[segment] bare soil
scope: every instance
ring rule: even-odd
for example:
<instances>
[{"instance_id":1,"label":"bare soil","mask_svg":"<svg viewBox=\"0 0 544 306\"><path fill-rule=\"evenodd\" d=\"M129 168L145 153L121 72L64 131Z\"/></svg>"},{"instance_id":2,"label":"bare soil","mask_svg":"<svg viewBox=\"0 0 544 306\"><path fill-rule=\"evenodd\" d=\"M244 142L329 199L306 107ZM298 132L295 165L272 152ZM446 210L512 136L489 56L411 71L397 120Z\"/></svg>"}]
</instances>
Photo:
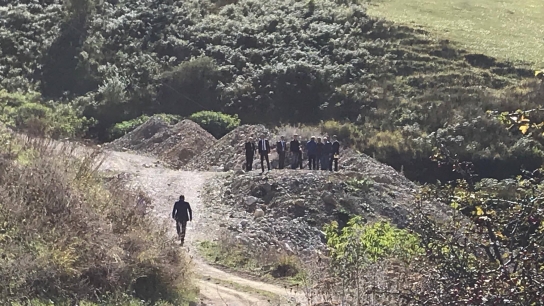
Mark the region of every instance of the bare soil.
<instances>
[{"instance_id":1,"label":"bare soil","mask_svg":"<svg viewBox=\"0 0 544 306\"><path fill-rule=\"evenodd\" d=\"M212 216L201 215L200 212L204 211L200 193L206 180L218 174L210 172L188 171L173 170L165 167L154 158L123 152L104 151L104 160L100 170L126 174L130 184L146 192L153 201L150 213L159 222L167 222L171 229L170 234L175 237L175 224L171 217L171 211L173 204L182 193L191 205L193 210L193 221L188 223L185 246L195 265L195 269L199 277L198 282L200 290L200 305L225 305L234 306L251 305L256 306L263 305L305 305L305 298L302 292L293 292L283 287L249 279L215 268L204 262L197 252L196 243L200 240L212 240L218 223Z\"/></svg>"}]
</instances>

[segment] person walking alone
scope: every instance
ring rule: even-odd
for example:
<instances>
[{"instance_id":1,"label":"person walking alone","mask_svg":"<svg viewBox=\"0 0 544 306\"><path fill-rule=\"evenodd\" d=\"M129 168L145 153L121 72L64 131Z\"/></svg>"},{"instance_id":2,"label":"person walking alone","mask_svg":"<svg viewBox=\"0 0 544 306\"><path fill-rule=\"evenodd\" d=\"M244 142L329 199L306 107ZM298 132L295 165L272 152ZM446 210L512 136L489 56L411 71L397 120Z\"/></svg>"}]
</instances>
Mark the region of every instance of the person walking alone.
<instances>
[{"instance_id":1,"label":"person walking alone","mask_svg":"<svg viewBox=\"0 0 544 306\"><path fill-rule=\"evenodd\" d=\"M263 174L265 170L264 165L264 161L266 158L266 160L268 171L270 171L270 165L269 158L268 154L270 154L270 148L269 141L266 139L264 134L262 135L258 145L258 149L260 156L261 166Z\"/></svg>"},{"instance_id":2,"label":"person walking alone","mask_svg":"<svg viewBox=\"0 0 544 306\"><path fill-rule=\"evenodd\" d=\"M246 167L245 165L246 171L251 171L252 169L254 157L256 151L256 147L253 141L253 137L249 137L247 142L245 144L246 165Z\"/></svg>"},{"instance_id":3,"label":"person walking alone","mask_svg":"<svg viewBox=\"0 0 544 306\"><path fill-rule=\"evenodd\" d=\"M333 138L331 157L329 170L332 171L333 171L333 162L334 164L334 171L338 171L338 167L339 151L340 145L337 139L337 135L333 135L332 140Z\"/></svg>"},{"instance_id":4,"label":"person walking alone","mask_svg":"<svg viewBox=\"0 0 544 306\"><path fill-rule=\"evenodd\" d=\"M176 222L176 227L177 233L183 247L186 232L186 226L188 221L192 221L192 211L191 207L189 203L185 201L184 195L180 195L179 200L175 202L172 213L172 217Z\"/></svg>"},{"instance_id":5,"label":"person walking alone","mask_svg":"<svg viewBox=\"0 0 544 306\"><path fill-rule=\"evenodd\" d=\"M285 165L285 157L286 153L287 145L284 139L284 136L281 136L280 142L279 140L276 145L276 150L278 154L279 160L279 169L284 169Z\"/></svg>"},{"instance_id":6,"label":"person walking alone","mask_svg":"<svg viewBox=\"0 0 544 306\"><path fill-rule=\"evenodd\" d=\"M308 164L309 170L316 170L317 168L316 158L317 152L317 144L315 141L315 136L311 136L311 140L306 144L306 148L308 156Z\"/></svg>"}]
</instances>

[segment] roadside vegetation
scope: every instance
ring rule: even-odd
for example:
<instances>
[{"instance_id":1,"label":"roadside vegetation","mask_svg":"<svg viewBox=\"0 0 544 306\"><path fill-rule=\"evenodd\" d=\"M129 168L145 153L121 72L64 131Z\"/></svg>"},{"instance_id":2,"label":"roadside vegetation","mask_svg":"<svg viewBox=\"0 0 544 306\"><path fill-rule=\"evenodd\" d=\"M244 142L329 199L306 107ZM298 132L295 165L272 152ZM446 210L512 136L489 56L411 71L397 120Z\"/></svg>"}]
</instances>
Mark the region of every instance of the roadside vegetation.
<instances>
[{"instance_id":1,"label":"roadside vegetation","mask_svg":"<svg viewBox=\"0 0 544 306\"><path fill-rule=\"evenodd\" d=\"M271 281L278 281L287 284L301 284L304 277L301 260L296 254L290 254L286 251L282 249L270 248L266 249L258 248L252 248L239 242L227 233L223 233L215 241L199 241L199 251L208 262L225 267L226 268L244 272Z\"/></svg>"},{"instance_id":2,"label":"roadside vegetation","mask_svg":"<svg viewBox=\"0 0 544 306\"><path fill-rule=\"evenodd\" d=\"M99 152L78 153L78 159L70 146L57 145L36 137L79 138L108 141L124 135L156 113L171 123L189 117L218 138L242 123L264 124L289 137L296 131L304 137L337 134L341 142L396 168L413 180L424 183L408 226L399 230L383 219L365 223L355 216L343 227L333 222L325 227L328 255L305 259L277 250L256 251L229 237L200 243L200 251L209 261L231 268L298 284L310 301L364 305L541 305L544 268L544 168L544 83L534 78L535 65L542 65L542 1L381 0L368 2L336 0L237 0L229 1L57 0L39 2L0 0L0 123L30 136L19 139L3 129L0 138L0 299L14 305L84 304L91 305L185 305L196 295L188 260L155 222L126 208L136 201L135 194L115 180L106 181L98 172ZM447 203L450 212L441 218L424 210L422 202ZM352 180L345 185L363 191L374 182Z\"/></svg>"},{"instance_id":3,"label":"roadside vegetation","mask_svg":"<svg viewBox=\"0 0 544 306\"><path fill-rule=\"evenodd\" d=\"M80 152L76 160L69 145L56 145L46 140L16 138L3 130L0 135L0 231L0 299L5 303L17 305L71 305L75 303L89 305L143 305L150 302L159 305L185 305L195 297L196 293L187 259L168 237L165 228L159 227L147 217L136 214L134 209L129 209L136 204L136 195L123 187L123 183L112 180L105 182L97 171L101 159L96 151Z\"/></svg>"},{"instance_id":4,"label":"roadside vegetation","mask_svg":"<svg viewBox=\"0 0 544 306\"><path fill-rule=\"evenodd\" d=\"M355 305L538 305L542 303L541 285L543 280L544 223L543 170L523 171L521 175L503 180L486 179L479 180L473 163L459 159L446 145L435 150L431 160L444 168L448 166L461 177L448 183L423 186L410 216L410 222L406 229L397 229L385 222L363 223L360 217L354 217L342 229L335 223L325 226L329 255L327 260L305 265L305 275L309 275L307 288L308 296L313 300L334 303L342 302ZM489 114L500 122L503 129L520 132L519 141L541 140L544 130L540 109ZM426 210L425 206L438 201L447 205L447 213L438 216Z\"/></svg>"}]
</instances>

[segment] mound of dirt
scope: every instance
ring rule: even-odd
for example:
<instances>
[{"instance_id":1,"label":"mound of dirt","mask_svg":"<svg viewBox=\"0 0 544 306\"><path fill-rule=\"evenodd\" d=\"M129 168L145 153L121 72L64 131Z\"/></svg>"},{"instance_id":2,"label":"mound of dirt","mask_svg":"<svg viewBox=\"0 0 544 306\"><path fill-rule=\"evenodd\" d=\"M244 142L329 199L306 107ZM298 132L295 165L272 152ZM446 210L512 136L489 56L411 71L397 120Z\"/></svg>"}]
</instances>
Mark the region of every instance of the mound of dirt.
<instances>
[{"instance_id":1,"label":"mound of dirt","mask_svg":"<svg viewBox=\"0 0 544 306\"><path fill-rule=\"evenodd\" d=\"M203 129L196 123L190 120L184 120L174 125L169 124L157 116L153 116L143 124L124 136L106 145L106 149L121 151L134 151L140 154L154 156L175 167L181 167L197 154L207 149L217 141L212 135Z\"/></svg>"},{"instance_id":2,"label":"mound of dirt","mask_svg":"<svg viewBox=\"0 0 544 306\"><path fill-rule=\"evenodd\" d=\"M172 127L169 131L170 136L156 146L153 152L156 155L162 160L167 162L177 167L180 167L184 165L197 155L203 151L214 145L217 141L212 135L202 128L196 123L190 120L183 120Z\"/></svg>"},{"instance_id":3,"label":"mound of dirt","mask_svg":"<svg viewBox=\"0 0 544 306\"><path fill-rule=\"evenodd\" d=\"M189 170L198 170L203 171L218 170L222 171L243 169L242 168L245 162L245 152L244 145L249 137L253 137L256 142L260 135L264 133L270 136L270 132L262 125L242 125L227 134L206 150L192 159L185 165L184 169Z\"/></svg>"},{"instance_id":4,"label":"mound of dirt","mask_svg":"<svg viewBox=\"0 0 544 306\"><path fill-rule=\"evenodd\" d=\"M152 116L150 119L132 131L104 146L106 149L120 151L133 151L144 154L152 152L155 146L166 139L163 136L171 128L171 125L166 122L158 116Z\"/></svg>"},{"instance_id":5,"label":"mound of dirt","mask_svg":"<svg viewBox=\"0 0 544 306\"><path fill-rule=\"evenodd\" d=\"M339 169L343 169L349 171L353 171L365 173L368 177L377 182L390 184L392 185L401 186L405 188L416 188L416 185L411 181L391 167L385 164L381 163L367 155L356 151L352 149L340 150Z\"/></svg>"},{"instance_id":6,"label":"mound of dirt","mask_svg":"<svg viewBox=\"0 0 544 306\"><path fill-rule=\"evenodd\" d=\"M360 215L367 220L372 220L385 218L400 227L407 227L409 214L415 209L417 187L394 169L367 156L347 149L340 157L341 170L337 172L314 170L273 170L264 174L259 169L249 172L235 171L223 176L219 176L210 181L206 191L207 214L216 215L221 227L229 230L237 240L254 248L282 248L296 253L307 254L325 248L322 230L323 225L335 220L341 225L346 223L351 216ZM439 210L438 206L428 204L428 210Z\"/></svg>"}]
</instances>

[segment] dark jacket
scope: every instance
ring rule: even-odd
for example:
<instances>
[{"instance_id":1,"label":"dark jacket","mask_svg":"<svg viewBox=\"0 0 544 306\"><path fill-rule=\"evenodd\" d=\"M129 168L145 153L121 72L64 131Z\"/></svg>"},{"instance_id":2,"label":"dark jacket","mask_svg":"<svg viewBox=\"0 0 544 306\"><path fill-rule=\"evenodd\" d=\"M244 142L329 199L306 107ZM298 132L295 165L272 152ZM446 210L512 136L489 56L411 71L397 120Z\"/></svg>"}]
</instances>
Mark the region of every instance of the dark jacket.
<instances>
[{"instance_id":1,"label":"dark jacket","mask_svg":"<svg viewBox=\"0 0 544 306\"><path fill-rule=\"evenodd\" d=\"M311 140L306 144L306 148L308 153L308 155L316 155L317 151L317 143L315 141Z\"/></svg>"},{"instance_id":2,"label":"dark jacket","mask_svg":"<svg viewBox=\"0 0 544 306\"><path fill-rule=\"evenodd\" d=\"M258 143L258 152L261 154L269 154L270 152L270 148L269 141L265 139L265 140L260 139Z\"/></svg>"},{"instance_id":3,"label":"dark jacket","mask_svg":"<svg viewBox=\"0 0 544 306\"><path fill-rule=\"evenodd\" d=\"M178 200L174 205L174 207L172 213L172 217L176 220L183 221L187 221L192 220L192 211L189 203L184 201L180 201Z\"/></svg>"},{"instance_id":4,"label":"dark jacket","mask_svg":"<svg viewBox=\"0 0 544 306\"><path fill-rule=\"evenodd\" d=\"M300 152L300 142L297 140L292 140L290 143L290 152L296 153Z\"/></svg>"},{"instance_id":5,"label":"dark jacket","mask_svg":"<svg viewBox=\"0 0 544 306\"><path fill-rule=\"evenodd\" d=\"M338 141L334 141L332 144L332 154L339 154L339 151L340 145Z\"/></svg>"},{"instance_id":6,"label":"dark jacket","mask_svg":"<svg viewBox=\"0 0 544 306\"><path fill-rule=\"evenodd\" d=\"M318 156L322 156L324 148L324 143L320 142L319 141L316 145L316 155Z\"/></svg>"},{"instance_id":7,"label":"dark jacket","mask_svg":"<svg viewBox=\"0 0 544 306\"><path fill-rule=\"evenodd\" d=\"M256 147L254 143L252 142L246 142L245 145L245 151L246 155L254 155L256 151Z\"/></svg>"},{"instance_id":8,"label":"dark jacket","mask_svg":"<svg viewBox=\"0 0 544 306\"><path fill-rule=\"evenodd\" d=\"M285 152L287 149L287 144L284 140L283 142L283 146L282 147L282 142L281 140L277 142L276 147L276 151L279 153Z\"/></svg>"},{"instance_id":9,"label":"dark jacket","mask_svg":"<svg viewBox=\"0 0 544 306\"><path fill-rule=\"evenodd\" d=\"M331 142L327 140L324 144L323 150L323 154L328 155L330 155L332 151L332 144Z\"/></svg>"}]
</instances>

